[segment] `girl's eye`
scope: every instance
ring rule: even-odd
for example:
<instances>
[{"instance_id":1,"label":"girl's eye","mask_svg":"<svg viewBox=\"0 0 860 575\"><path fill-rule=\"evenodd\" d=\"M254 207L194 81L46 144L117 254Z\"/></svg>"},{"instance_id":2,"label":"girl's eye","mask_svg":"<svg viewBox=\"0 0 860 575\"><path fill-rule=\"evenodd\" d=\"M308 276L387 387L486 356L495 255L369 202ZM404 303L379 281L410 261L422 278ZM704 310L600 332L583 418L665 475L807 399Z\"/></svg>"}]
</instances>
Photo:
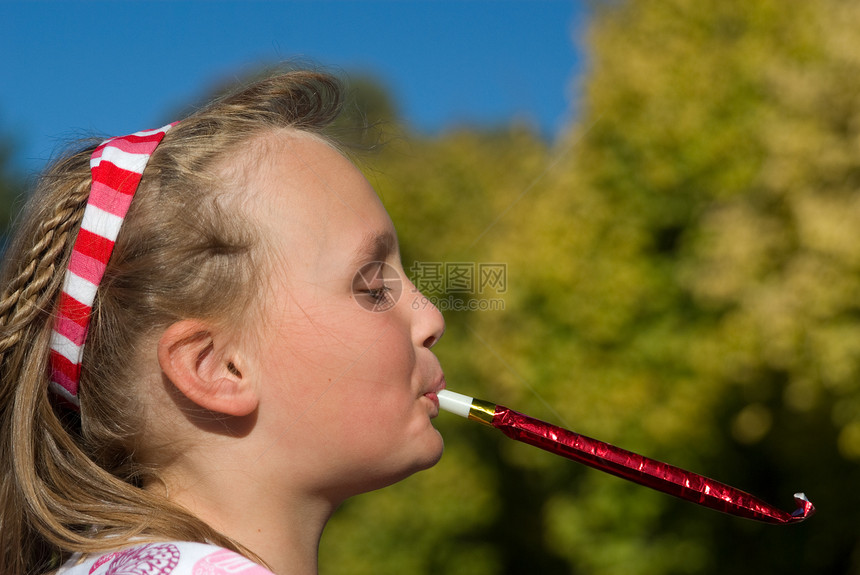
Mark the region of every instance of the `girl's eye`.
<instances>
[{"instance_id":1,"label":"girl's eye","mask_svg":"<svg viewBox=\"0 0 860 575\"><path fill-rule=\"evenodd\" d=\"M395 268L384 262L373 262L362 267L354 276L352 289L356 302L364 308L370 311L385 311L395 306L402 292L402 281L399 274Z\"/></svg>"},{"instance_id":2,"label":"girl's eye","mask_svg":"<svg viewBox=\"0 0 860 575\"><path fill-rule=\"evenodd\" d=\"M366 290L367 295L372 299L379 302L385 301L388 297L391 288L387 286L383 286L378 288L374 288Z\"/></svg>"},{"instance_id":3,"label":"girl's eye","mask_svg":"<svg viewBox=\"0 0 860 575\"><path fill-rule=\"evenodd\" d=\"M365 294L373 304L373 311L383 311L391 308L396 303L392 295L392 288L384 284L383 286L375 288L370 288L365 290Z\"/></svg>"}]
</instances>

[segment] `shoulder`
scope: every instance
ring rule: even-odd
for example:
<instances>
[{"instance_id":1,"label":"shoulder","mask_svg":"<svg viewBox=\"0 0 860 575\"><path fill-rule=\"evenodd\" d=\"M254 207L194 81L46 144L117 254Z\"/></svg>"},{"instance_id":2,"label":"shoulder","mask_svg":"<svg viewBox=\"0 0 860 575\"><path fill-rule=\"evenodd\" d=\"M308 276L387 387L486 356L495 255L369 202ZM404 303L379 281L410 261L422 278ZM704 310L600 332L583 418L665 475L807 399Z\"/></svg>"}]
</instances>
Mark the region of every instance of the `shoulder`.
<instances>
[{"instance_id":1,"label":"shoulder","mask_svg":"<svg viewBox=\"0 0 860 575\"><path fill-rule=\"evenodd\" d=\"M156 542L137 545L101 554L88 555L84 557L76 555L60 569L57 575L272 575L271 572L235 552L212 545L192 542Z\"/></svg>"}]
</instances>

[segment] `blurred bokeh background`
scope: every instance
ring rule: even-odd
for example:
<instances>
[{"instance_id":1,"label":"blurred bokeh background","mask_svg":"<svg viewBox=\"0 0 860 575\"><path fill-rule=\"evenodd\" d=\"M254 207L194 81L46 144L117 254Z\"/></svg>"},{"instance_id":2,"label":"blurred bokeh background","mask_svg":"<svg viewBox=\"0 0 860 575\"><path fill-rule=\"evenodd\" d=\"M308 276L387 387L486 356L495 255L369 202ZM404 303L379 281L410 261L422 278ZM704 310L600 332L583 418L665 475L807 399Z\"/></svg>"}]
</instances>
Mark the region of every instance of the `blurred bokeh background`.
<instances>
[{"instance_id":1,"label":"blurred bokeh background","mask_svg":"<svg viewBox=\"0 0 860 575\"><path fill-rule=\"evenodd\" d=\"M489 400L723 481L791 510L793 492L804 490L819 512L800 526L771 526L717 514L511 441L495 431L443 413L436 422L446 439L446 455L436 467L390 488L351 499L335 516L322 543L321 572L325 574L408 573L656 575L661 574L860 573L860 52L860 3L844 0L801 2L722 0L606 1L586 4L558 2L406 2L420 17L408 20L398 3L368 3L356 37L415 59L415 66L445 66L465 72L475 86L455 75L419 73L435 102L456 102L429 119L382 55L342 61L325 50L310 54L283 38L279 57L308 56L342 71L353 92L341 128L365 147L386 141L358 158L398 226L406 270L446 312L447 334L437 349L451 389ZM4 108L0 97L0 189L4 219L47 155L36 146L21 159L20 145L31 137L20 119ZM195 91L184 88L161 110L147 111L129 130L161 122L230 79L213 73ZM525 71L547 65L540 49L563 50L564 80L541 83ZM250 3L253 14L294 6L303 19L313 19L316 3ZM100 126L65 109L57 136ZM423 31L443 53L430 65L409 41ZM276 57L250 56L235 65L234 78L276 62ZM108 85L92 55L77 72L98 87ZM70 50L99 31L78 29L48 51ZM323 3L320 18L332 20L364 3ZM14 72L4 75L2 92L31 90ZM81 96L56 85L50 108ZM465 94L498 81L471 106ZM498 53L494 76L478 55ZM81 3L82 10L112 10L113 3ZM165 61L151 65L169 77L177 72ZM503 276L482 277L481 270L503 270ZM231 47L226 20L218 32ZM174 4L152 5L169 15Z\"/></svg>"}]
</instances>

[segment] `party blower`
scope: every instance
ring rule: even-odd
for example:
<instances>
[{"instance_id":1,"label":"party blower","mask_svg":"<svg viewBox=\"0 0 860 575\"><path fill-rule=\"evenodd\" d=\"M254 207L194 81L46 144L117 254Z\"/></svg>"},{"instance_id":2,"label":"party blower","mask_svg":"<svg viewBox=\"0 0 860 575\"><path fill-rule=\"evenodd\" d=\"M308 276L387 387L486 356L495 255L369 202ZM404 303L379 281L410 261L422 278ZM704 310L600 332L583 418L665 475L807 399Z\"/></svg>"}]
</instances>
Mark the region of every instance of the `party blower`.
<instances>
[{"instance_id":1,"label":"party blower","mask_svg":"<svg viewBox=\"0 0 860 575\"><path fill-rule=\"evenodd\" d=\"M802 492L794 495L798 508L791 513L780 510L745 492L697 474L639 455L527 416L505 407L447 390L438 392L440 409L492 426L511 438L662 492L729 514L773 524L787 524L800 522L813 515L815 508Z\"/></svg>"}]
</instances>

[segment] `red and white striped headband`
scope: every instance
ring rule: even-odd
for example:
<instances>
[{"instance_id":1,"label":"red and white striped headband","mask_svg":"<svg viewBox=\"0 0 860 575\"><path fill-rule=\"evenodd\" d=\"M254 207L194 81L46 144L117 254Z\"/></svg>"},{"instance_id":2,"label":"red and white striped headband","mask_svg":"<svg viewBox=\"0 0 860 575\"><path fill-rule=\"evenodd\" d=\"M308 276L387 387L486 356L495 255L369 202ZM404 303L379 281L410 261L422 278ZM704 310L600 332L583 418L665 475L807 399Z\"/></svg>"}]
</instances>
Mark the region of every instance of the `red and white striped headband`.
<instances>
[{"instance_id":1,"label":"red and white striped headband","mask_svg":"<svg viewBox=\"0 0 860 575\"><path fill-rule=\"evenodd\" d=\"M106 140L95 149L90 160L92 183L89 197L65 277L55 324L51 339L51 389L75 407L79 407L78 393L84 344L88 332L94 299L114 247L116 239L150 157L166 133L175 124L170 124L157 130L143 131L130 135Z\"/></svg>"}]
</instances>

